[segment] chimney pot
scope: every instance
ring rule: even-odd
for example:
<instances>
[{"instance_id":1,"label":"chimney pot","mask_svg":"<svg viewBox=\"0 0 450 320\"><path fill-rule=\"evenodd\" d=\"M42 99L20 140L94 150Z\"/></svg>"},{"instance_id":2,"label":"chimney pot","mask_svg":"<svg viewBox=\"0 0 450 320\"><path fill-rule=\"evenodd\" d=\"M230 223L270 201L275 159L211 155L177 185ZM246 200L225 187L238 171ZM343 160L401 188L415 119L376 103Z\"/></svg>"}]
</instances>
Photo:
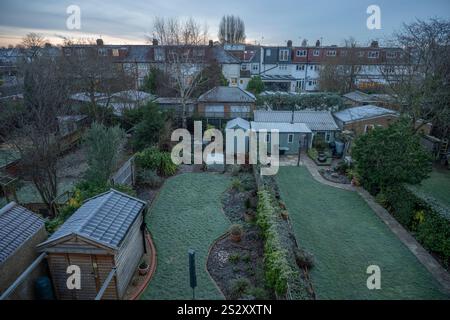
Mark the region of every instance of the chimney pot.
<instances>
[{"instance_id":1,"label":"chimney pot","mask_svg":"<svg viewBox=\"0 0 450 320\"><path fill-rule=\"evenodd\" d=\"M152 41L152 45L154 46L158 46L159 43L157 39L154 38Z\"/></svg>"},{"instance_id":2,"label":"chimney pot","mask_svg":"<svg viewBox=\"0 0 450 320\"><path fill-rule=\"evenodd\" d=\"M292 40L288 40L287 43L287 47L291 48L293 44Z\"/></svg>"},{"instance_id":3,"label":"chimney pot","mask_svg":"<svg viewBox=\"0 0 450 320\"><path fill-rule=\"evenodd\" d=\"M102 39L98 39L97 38L96 43L98 46L103 46L104 44L103 40Z\"/></svg>"},{"instance_id":4,"label":"chimney pot","mask_svg":"<svg viewBox=\"0 0 450 320\"><path fill-rule=\"evenodd\" d=\"M209 47L211 47L212 48L214 44L213 40L209 40Z\"/></svg>"}]
</instances>

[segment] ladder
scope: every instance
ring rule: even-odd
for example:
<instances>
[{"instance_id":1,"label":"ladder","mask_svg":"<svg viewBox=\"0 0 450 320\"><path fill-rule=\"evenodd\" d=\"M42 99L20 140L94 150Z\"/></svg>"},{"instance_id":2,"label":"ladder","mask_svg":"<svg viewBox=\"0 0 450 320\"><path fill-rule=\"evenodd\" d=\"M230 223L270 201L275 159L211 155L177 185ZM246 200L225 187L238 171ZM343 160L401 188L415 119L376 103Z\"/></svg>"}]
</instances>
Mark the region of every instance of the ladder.
<instances>
[{"instance_id":1,"label":"ladder","mask_svg":"<svg viewBox=\"0 0 450 320\"><path fill-rule=\"evenodd\" d=\"M448 139L442 139L442 141L440 145L440 149L439 154L440 156L444 156L446 155L448 151L449 141Z\"/></svg>"}]
</instances>

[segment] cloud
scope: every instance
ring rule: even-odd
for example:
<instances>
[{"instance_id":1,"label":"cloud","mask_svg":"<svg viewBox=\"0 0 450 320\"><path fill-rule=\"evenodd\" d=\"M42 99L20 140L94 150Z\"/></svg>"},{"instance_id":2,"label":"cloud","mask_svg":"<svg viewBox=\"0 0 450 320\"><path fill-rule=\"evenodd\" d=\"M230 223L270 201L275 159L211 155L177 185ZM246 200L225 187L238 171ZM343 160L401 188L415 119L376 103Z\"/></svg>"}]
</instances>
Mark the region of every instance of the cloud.
<instances>
[{"instance_id":1,"label":"cloud","mask_svg":"<svg viewBox=\"0 0 450 320\"><path fill-rule=\"evenodd\" d=\"M394 1L376 0L382 11L382 30L373 32L366 28L367 6L373 3L373 0L360 0L332 1L318 0L312 1L286 0L282 2L273 0L229 0L225 1L197 0L149 0L145 1L101 0L63 0L59 1L53 0L28 1L24 0L1 0L0 5L0 43L4 44L5 40L18 39L31 30L36 30L46 34L73 34L66 29L66 8L71 4L79 5L81 9L82 33L128 41L145 41L144 35L151 31L151 21L156 16L168 16L193 17L202 23L207 22L211 38L216 38L220 18L225 14L236 14L245 20L248 40L261 41L264 36L263 44L281 44L290 39L297 43L306 38L311 43L321 38L327 43L339 44L344 37L353 36L358 40L366 42L371 39L386 36L401 27L401 23L411 21L416 17L424 18L439 16L449 17L450 2L446 0L432 0L420 3L403 0Z\"/></svg>"}]
</instances>

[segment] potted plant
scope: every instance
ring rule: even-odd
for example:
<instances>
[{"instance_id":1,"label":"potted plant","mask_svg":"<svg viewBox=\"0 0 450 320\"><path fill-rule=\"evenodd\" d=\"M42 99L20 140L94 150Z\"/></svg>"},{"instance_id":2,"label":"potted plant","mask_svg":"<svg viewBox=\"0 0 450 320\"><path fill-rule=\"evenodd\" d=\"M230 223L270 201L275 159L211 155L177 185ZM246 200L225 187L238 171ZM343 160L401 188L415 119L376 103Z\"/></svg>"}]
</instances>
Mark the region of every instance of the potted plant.
<instances>
[{"instance_id":1,"label":"potted plant","mask_svg":"<svg viewBox=\"0 0 450 320\"><path fill-rule=\"evenodd\" d=\"M235 224L231 226L230 231L230 239L234 242L240 242L242 237L243 231L243 230L242 226L238 224Z\"/></svg>"},{"instance_id":2,"label":"potted plant","mask_svg":"<svg viewBox=\"0 0 450 320\"><path fill-rule=\"evenodd\" d=\"M279 201L279 206L282 210L286 210L286 206L284 202L283 201Z\"/></svg>"},{"instance_id":3,"label":"potted plant","mask_svg":"<svg viewBox=\"0 0 450 320\"><path fill-rule=\"evenodd\" d=\"M250 222L254 221L254 220L256 216L256 215L255 211L250 208L245 211L244 216L246 222Z\"/></svg>"},{"instance_id":4,"label":"potted plant","mask_svg":"<svg viewBox=\"0 0 450 320\"><path fill-rule=\"evenodd\" d=\"M289 214L287 210L282 210L281 213L281 217L284 219L282 220L287 220L289 216Z\"/></svg>"},{"instance_id":5,"label":"potted plant","mask_svg":"<svg viewBox=\"0 0 450 320\"><path fill-rule=\"evenodd\" d=\"M138 268L139 274L140 275L142 276L145 275L149 272L150 267L146 261L144 260L142 260Z\"/></svg>"}]
</instances>

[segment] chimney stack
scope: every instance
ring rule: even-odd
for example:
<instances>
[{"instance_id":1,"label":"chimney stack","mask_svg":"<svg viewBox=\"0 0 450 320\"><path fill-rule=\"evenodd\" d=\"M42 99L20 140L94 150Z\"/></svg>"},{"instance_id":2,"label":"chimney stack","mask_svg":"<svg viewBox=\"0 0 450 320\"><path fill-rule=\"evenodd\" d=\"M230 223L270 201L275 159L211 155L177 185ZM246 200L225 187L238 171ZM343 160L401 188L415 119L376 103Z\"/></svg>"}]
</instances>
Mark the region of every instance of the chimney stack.
<instances>
[{"instance_id":1,"label":"chimney stack","mask_svg":"<svg viewBox=\"0 0 450 320\"><path fill-rule=\"evenodd\" d=\"M211 49L214 45L214 44L213 40L209 40L209 46Z\"/></svg>"},{"instance_id":2,"label":"chimney stack","mask_svg":"<svg viewBox=\"0 0 450 320\"><path fill-rule=\"evenodd\" d=\"M104 44L104 43L102 39L97 39L96 42L97 46L103 46Z\"/></svg>"},{"instance_id":3,"label":"chimney stack","mask_svg":"<svg viewBox=\"0 0 450 320\"><path fill-rule=\"evenodd\" d=\"M378 48L379 46L379 45L378 41L372 41L370 46L373 48Z\"/></svg>"},{"instance_id":4,"label":"chimney stack","mask_svg":"<svg viewBox=\"0 0 450 320\"><path fill-rule=\"evenodd\" d=\"M316 47L320 47L321 44L319 39L318 41L317 39L316 43Z\"/></svg>"},{"instance_id":5,"label":"chimney stack","mask_svg":"<svg viewBox=\"0 0 450 320\"><path fill-rule=\"evenodd\" d=\"M288 40L287 43L287 47L292 48L293 43L292 40Z\"/></svg>"},{"instance_id":6,"label":"chimney stack","mask_svg":"<svg viewBox=\"0 0 450 320\"><path fill-rule=\"evenodd\" d=\"M158 46L159 43L157 39L155 38L153 38L152 41L152 45L154 46Z\"/></svg>"}]
</instances>

